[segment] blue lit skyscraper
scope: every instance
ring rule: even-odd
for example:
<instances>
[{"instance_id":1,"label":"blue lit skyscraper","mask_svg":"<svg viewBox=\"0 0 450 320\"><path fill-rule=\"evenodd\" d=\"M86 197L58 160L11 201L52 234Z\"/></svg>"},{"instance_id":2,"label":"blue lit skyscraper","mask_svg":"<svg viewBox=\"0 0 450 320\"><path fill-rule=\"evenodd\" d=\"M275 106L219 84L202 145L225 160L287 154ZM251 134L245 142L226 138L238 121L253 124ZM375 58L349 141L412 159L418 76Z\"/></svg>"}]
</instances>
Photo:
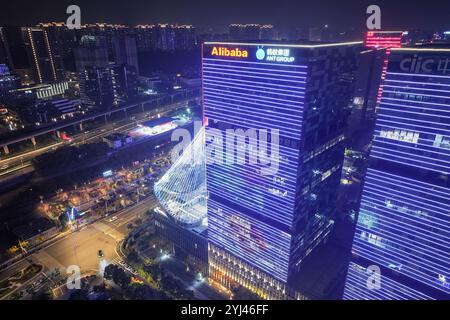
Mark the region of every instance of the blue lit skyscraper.
<instances>
[{"instance_id":1,"label":"blue lit skyscraper","mask_svg":"<svg viewBox=\"0 0 450 320\"><path fill-rule=\"evenodd\" d=\"M335 213L334 206L343 160L343 132L353 89L357 54L363 44L355 43L297 45L238 43L205 43L203 47L203 103L206 123L208 214L208 230L210 277L228 288L242 285L263 297L271 299L302 298L290 285L305 258L330 234ZM252 157L261 155L261 145L265 140L269 146L270 164L250 161ZM212 151L207 151L211 145L219 145ZM272 171L268 174L263 174L269 166ZM229 146L237 150L230 155Z\"/></svg>"},{"instance_id":2,"label":"blue lit skyscraper","mask_svg":"<svg viewBox=\"0 0 450 320\"><path fill-rule=\"evenodd\" d=\"M450 228L450 49L393 49L390 58L375 130L368 171L365 181L352 251L353 257L348 270L344 295L344 299L450 299L450 252L449 248ZM380 273L368 272L378 268Z\"/></svg>"}]
</instances>

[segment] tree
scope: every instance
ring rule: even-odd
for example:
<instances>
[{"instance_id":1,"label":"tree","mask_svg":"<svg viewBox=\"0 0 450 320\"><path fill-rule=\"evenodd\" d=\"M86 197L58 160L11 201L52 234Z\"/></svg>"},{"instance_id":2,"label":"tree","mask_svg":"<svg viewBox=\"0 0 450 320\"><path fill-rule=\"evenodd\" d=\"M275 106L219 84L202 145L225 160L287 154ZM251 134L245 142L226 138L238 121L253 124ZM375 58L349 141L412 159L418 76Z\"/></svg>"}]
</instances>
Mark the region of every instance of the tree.
<instances>
[{"instance_id":1,"label":"tree","mask_svg":"<svg viewBox=\"0 0 450 320\"><path fill-rule=\"evenodd\" d=\"M152 264L154 265L148 265L144 267L144 269L147 273L151 275L152 278L158 281L161 279L162 275L162 271L159 265Z\"/></svg>"},{"instance_id":2,"label":"tree","mask_svg":"<svg viewBox=\"0 0 450 320\"><path fill-rule=\"evenodd\" d=\"M125 287L129 285L131 281L131 276L126 273L123 269L119 268L117 268L114 273L113 276L113 281L118 285L121 287Z\"/></svg>"},{"instance_id":3,"label":"tree","mask_svg":"<svg viewBox=\"0 0 450 320\"><path fill-rule=\"evenodd\" d=\"M128 298L132 300L154 300L159 298L158 292L154 290L147 285L141 284L133 284L126 288L125 294Z\"/></svg>"},{"instance_id":4,"label":"tree","mask_svg":"<svg viewBox=\"0 0 450 320\"><path fill-rule=\"evenodd\" d=\"M104 274L104 278L108 280L111 280L118 285L122 287L125 287L129 285L131 281L131 276L126 273L123 269L115 265L110 264L106 268L105 266Z\"/></svg>"},{"instance_id":5,"label":"tree","mask_svg":"<svg viewBox=\"0 0 450 320\"><path fill-rule=\"evenodd\" d=\"M140 261L140 259L136 251L134 250L133 250L128 254L127 258L127 262L128 261L131 263L139 263Z\"/></svg>"},{"instance_id":6,"label":"tree","mask_svg":"<svg viewBox=\"0 0 450 320\"><path fill-rule=\"evenodd\" d=\"M35 294L32 296L32 300L53 300L54 296L53 292L50 290L49 290Z\"/></svg>"},{"instance_id":7,"label":"tree","mask_svg":"<svg viewBox=\"0 0 450 320\"><path fill-rule=\"evenodd\" d=\"M116 265L111 264L107 266L106 266L104 270L104 278L108 280L113 280L113 276L115 271L118 267Z\"/></svg>"},{"instance_id":8,"label":"tree","mask_svg":"<svg viewBox=\"0 0 450 320\"><path fill-rule=\"evenodd\" d=\"M18 246L14 245L13 246L9 248L7 252L11 255L14 255L17 251L18 253L19 249Z\"/></svg>"},{"instance_id":9,"label":"tree","mask_svg":"<svg viewBox=\"0 0 450 320\"><path fill-rule=\"evenodd\" d=\"M62 229L66 229L68 225L69 221L68 215L66 213L62 213L58 218L59 222L60 222L61 226Z\"/></svg>"}]
</instances>

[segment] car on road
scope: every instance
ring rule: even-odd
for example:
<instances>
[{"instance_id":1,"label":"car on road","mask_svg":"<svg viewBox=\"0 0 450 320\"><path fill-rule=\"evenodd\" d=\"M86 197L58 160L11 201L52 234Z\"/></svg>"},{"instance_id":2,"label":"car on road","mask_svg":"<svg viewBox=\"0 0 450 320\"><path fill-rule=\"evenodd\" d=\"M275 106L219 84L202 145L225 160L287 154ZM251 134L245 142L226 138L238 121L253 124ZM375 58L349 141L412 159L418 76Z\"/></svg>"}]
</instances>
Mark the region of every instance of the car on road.
<instances>
[{"instance_id":1,"label":"car on road","mask_svg":"<svg viewBox=\"0 0 450 320\"><path fill-rule=\"evenodd\" d=\"M110 222L115 222L113 221L117 220L118 217L116 216L114 216L109 219L107 220Z\"/></svg>"}]
</instances>

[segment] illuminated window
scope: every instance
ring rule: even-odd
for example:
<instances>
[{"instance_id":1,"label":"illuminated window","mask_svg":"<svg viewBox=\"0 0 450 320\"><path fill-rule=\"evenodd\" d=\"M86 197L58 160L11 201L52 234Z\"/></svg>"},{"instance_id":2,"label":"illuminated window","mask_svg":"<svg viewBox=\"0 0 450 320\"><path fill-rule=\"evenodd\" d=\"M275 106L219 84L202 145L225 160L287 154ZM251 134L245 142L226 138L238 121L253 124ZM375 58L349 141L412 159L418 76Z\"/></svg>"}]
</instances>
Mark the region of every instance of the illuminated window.
<instances>
[{"instance_id":1,"label":"illuminated window","mask_svg":"<svg viewBox=\"0 0 450 320\"><path fill-rule=\"evenodd\" d=\"M441 148L450 149L450 137L445 136L441 135L437 134L439 135L436 135L433 145L433 146Z\"/></svg>"},{"instance_id":2,"label":"illuminated window","mask_svg":"<svg viewBox=\"0 0 450 320\"><path fill-rule=\"evenodd\" d=\"M417 133L409 131L396 129L394 130L387 130L383 129L380 133L380 137L382 137L388 139L394 140L411 143L418 143L419 137L419 133Z\"/></svg>"}]
</instances>

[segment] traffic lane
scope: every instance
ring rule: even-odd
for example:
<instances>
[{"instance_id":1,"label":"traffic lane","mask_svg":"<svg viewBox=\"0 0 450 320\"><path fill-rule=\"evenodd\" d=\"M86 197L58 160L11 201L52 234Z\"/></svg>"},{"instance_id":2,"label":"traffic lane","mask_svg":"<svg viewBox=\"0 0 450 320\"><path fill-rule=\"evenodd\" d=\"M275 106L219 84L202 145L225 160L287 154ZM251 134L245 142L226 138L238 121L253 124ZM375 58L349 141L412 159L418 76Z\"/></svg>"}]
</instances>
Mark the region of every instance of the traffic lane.
<instances>
[{"instance_id":1,"label":"traffic lane","mask_svg":"<svg viewBox=\"0 0 450 320\"><path fill-rule=\"evenodd\" d=\"M71 265L76 265L80 266L82 272L91 270L98 270L100 261L101 260L98 256L98 250L103 250L104 255L103 259L107 261L114 261L119 257L116 251L116 247L119 241L123 239L129 231L127 225L139 217L144 218L145 212L158 204L156 198L152 197L142 201L132 208L126 209L122 212L92 224L80 230L75 232L63 239L33 255L38 261L50 269L59 268L66 268ZM117 220L110 222L108 220L117 215Z\"/></svg>"},{"instance_id":2,"label":"traffic lane","mask_svg":"<svg viewBox=\"0 0 450 320\"><path fill-rule=\"evenodd\" d=\"M27 266L32 262L43 265L48 270L60 269L63 276L68 266L77 265L80 267L82 273L88 273L97 272L100 268L100 261L104 265L117 261L121 258L117 252L117 245L129 232L127 226L129 221L133 221L139 217L143 218L148 209L153 209L157 204L156 197L152 196L143 200L138 204L121 212L116 214L118 221L116 224L112 223L108 223L108 218L103 219L79 230L63 238L31 255L26 259L19 262L0 273L0 279L8 277ZM98 256L99 250L103 250L103 257Z\"/></svg>"},{"instance_id":3,"label":"traffic lane","mask_svg":"<svg viewBox=\"0 0 450 320\"><path fill-rule=\"evenodd\" d=\"M103 220L103 223L111 227L124 234L128 233L127 225L134 222L135 220L139 218L143 220L145 217L145 213L149 210L151 210L157 206L158 202L156 198L152 196L153 197L143 200L139 203L134 206L134 207L127 209L123 213L119 214L114 214Z\"/></svg>"},{"instance_id":4,"label":"traffic lane","mask_svg":"<svg viewBox=\"0 0 450 320\"><path fill-rule=\"evenodd\" d=\"M29 261L25 260L21 260L12 266L11 265L8 269L1 271L0 276L0 282L5 280L13 275L19 271L23 269L24 269L30 265Z\"/></svg>"}]
</instances>

